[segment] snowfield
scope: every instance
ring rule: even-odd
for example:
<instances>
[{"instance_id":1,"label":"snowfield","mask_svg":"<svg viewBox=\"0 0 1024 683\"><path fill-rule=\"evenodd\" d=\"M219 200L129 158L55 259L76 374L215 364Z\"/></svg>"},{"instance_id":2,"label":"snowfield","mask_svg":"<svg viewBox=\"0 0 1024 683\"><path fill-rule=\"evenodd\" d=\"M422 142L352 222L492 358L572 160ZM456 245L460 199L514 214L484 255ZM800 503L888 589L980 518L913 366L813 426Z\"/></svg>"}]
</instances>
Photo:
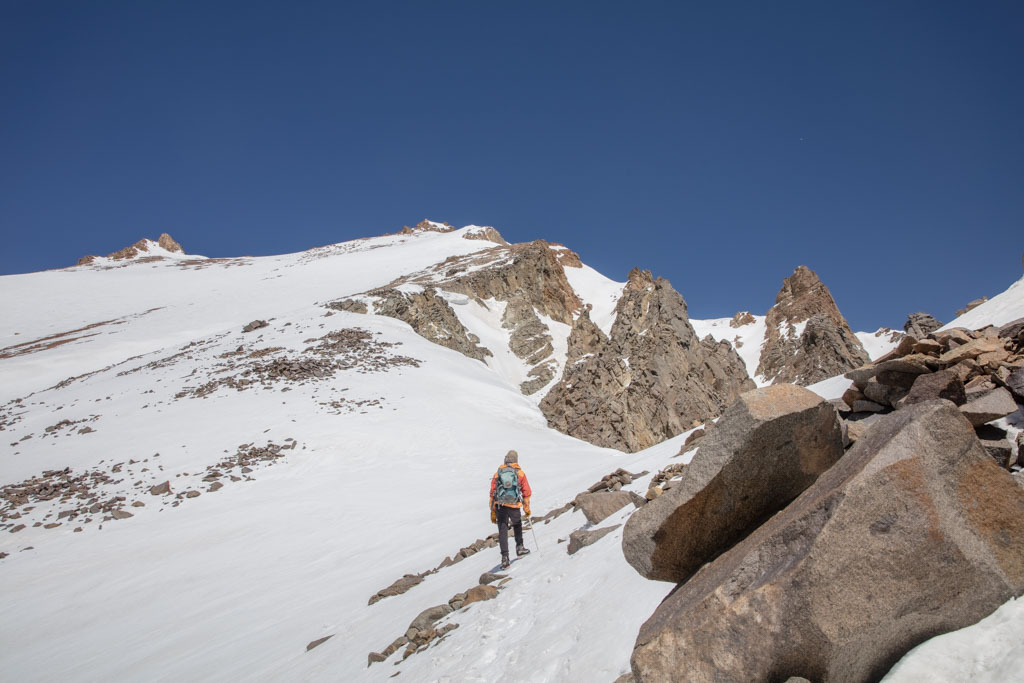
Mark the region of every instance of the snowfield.
<instances>
[{"instance_id":1,"label":"snowfield","mask_svg":"<svg viewBox=\"0 0 1024 683\"><path fill-rule=\"evenodd\" d=\"M450 233L427 232L359 240L291 255L235 259L169 258L128 264L99 259L91 266L0 278L0 485L6 488L67 468L83 490L75 496L38 501L0 533L0 672L10 681L384 681L544 681L612 681L627 670L636 633L673 585L644 580L627 564L620 549L622 527L570 557L564 542L572 531L589 526L581 513L567 513L525 535L533 554L514 564L496 599L471 604L439 621L459 627L403 661L403 650L367 667L367 657L401 636L418 613L468 589L498 564L498 549L486 549L432 575L407 592L368 606L368 598L405 574L427 571L493 531L486 506L489 481L508 449L516 449L533 488L535 517L563 505L615 468L648 473L626 488L643 494L654 472L694 455L676 456L688 433L631 456L585 443L549 429L534 397L524 397L516 386L526 371L511 353L481 362L432 344L395 319L326 309L324 303L372 289L445 260L494 246L464 235L482 230L474 226ZM1024 648L1024 613L1008 604L973 636L954 634L965 653L994 629L1011 634L1016 648L983 654L985 671L996 677ZM621 285L587 268L566 270L597 325L608 331ZM467 301L451 301L461 320L489 346L508 340L497 309ZM694 322L699 334L746 334L713 321ZM921 680L917 663L894 670L892 680ZM628 506L598 526L622 525L632 508ZM241 328L256 319L268 324L246 333ZM565 338L553 344L564 364ZM149 492L166 480L170 494ZM302 358L314 361L287 378ZM763 331L751 324L750 347Z\"/></svg>"}]
</instances>

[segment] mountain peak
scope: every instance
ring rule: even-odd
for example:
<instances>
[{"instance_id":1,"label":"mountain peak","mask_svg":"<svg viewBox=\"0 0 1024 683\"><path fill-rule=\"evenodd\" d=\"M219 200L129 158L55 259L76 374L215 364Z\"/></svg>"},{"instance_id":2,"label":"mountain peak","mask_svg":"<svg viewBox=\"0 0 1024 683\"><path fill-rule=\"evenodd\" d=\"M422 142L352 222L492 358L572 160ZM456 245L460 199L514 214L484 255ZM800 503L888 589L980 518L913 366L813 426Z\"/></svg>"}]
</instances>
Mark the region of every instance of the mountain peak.
<instances>
[{"instance_id":1,"label":"mountain peak","mask_svg":"<svg viewBox=\"0 0 1024 683\"><path fill-rule=\"evenodd\" d=\"M113 260L124 260L136 258L143 254L147 254L158 258L164 255L158 252L185 254L184 248L167 233L162 233L156 241L148 238L144 238L129 246L108 254L106 258ZM86 255L77 260L77 266L91 265L99 257L94 255Z\"/></svg>"},{"instance_id":2,"label":"mountain peak","mask_svg":"<svg viewBox=\"0 0 1024 683\"><path fill-rule=\"evenodd\" d=\"M404 226L399 234L414 234L420 232L440 232L442 233L453 232L457 229L452 225L445 222L438 222L424 219L412 227Z\"/></svg>"}]
</instances>

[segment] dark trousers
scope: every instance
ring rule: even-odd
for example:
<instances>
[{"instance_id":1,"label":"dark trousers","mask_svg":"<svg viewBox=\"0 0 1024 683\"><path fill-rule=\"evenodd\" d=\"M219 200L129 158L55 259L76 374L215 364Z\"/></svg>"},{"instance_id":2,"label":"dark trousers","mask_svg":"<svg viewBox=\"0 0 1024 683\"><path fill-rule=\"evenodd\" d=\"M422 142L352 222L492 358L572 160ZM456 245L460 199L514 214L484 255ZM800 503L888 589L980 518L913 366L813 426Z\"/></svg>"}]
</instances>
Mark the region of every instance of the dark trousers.
<instances>
[{"instance_id":1,"label":"dark trousers","mask_svg":"<svg viewBox=\"0 0 1024 683\"><path fill-rule=\"evenodd\" d=\"M509 507L498 505L496 513L498 528L498 538L502 556L506 556L509 554L508 545L508 531L510 525L512 527L517 547L523 546L522 522L520 514L520 508Z\"/></svg>"}]
</instances>

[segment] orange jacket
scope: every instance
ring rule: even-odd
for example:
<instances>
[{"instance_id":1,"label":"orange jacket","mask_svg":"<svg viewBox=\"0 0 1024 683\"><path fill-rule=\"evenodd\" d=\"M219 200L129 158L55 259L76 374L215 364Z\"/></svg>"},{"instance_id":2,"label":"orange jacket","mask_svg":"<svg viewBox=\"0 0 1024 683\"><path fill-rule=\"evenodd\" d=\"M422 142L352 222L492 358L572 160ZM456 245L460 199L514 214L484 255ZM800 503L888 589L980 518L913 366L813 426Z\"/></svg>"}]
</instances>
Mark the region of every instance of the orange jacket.
<instances>
[{"instance_id":1,"label":"orange jacket","mask_svg":"<svg viewBox=\"0 0 1024 683\"><path fill-rule=\"evenodd\" d=\"M528 505L532 492L524 471L520 467L517 463L512 463L508 465L502 465L502 467L509 466L513 467L518 470L518 479L524 502ZM494 496L496 489L498 477L498 472L496 471L493 477L490 485L489 504L489 508L495 508ZM523 503L518 502L513 504L505 504L504 507L512 507L521 508Z\"/></svg>"}]
</instances>

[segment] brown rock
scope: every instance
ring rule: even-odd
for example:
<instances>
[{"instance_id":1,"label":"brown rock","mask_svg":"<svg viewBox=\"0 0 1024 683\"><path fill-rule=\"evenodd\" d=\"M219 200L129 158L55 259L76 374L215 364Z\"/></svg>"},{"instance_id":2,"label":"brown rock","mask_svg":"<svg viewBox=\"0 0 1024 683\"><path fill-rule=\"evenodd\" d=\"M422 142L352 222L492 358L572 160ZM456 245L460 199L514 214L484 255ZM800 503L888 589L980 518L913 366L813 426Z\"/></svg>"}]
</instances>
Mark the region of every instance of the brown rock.
<instances>
[{"instance_id":1,"label":"brown rock","mask_svg":"<svg viewBox=\"0 0 1024 683\"><path fill-rule=\"evenodd\" d=\"M641 629L632 658L633 673L639 681L674 680L678 671L686 671L686 680L728 683L784 680L791 675L803 675L815 681L841 683L879 679L904 653L927 638L977 622L1011 597L1024 594L1024 491L984 453L969 424L949 402L935 401L911 406L888 416L794 502L667 597Z\"/></svg>"},{"instance_id":2,"label":"brown rock","mask_svg":"<svg viewBox=\"0 0 1024 683\"><path fill-rule=\"evenodd\" d=\"M322 644L334 636L332 634L322 638L312 641L306 646L306 651L309 651ZM383 660L377 660L382 662Z\"/></svg>"},{"instance_id":3,"label":"brown rock","mask_svg":"<svg viewBox=\"0 0 1024 683\"><path fill-rule=\"evenodd\" d=\"M498 594L498 588L487 584L480 584L469 589L466 593L466 598L463 604L466 605L476 602L488 600L495 598Z\"/></svg>"},{"instance_id":4,"label":"brown rock","mask_svg":"<svg viewBox=\"0 0 1024 683\"><path fill-rule=\"evenodd\" d=\"M411 326L416 333L432 342L481 361L493 355L491 351L479 345L479 340L469 333L445 298L438 293L436 288L428 286L418 293L405 291L395 288L378 289L370 293L380 298L374 302L374 313L402 320Z\"/></svg>"},{"instance_id":5,"label":"brown rock","mask_svg":"<svg viewBox=\"0 0 1024 683\"><path fill-rule=\"evenodd\" d=\"M123 510L115 510L111 512L111 516L115 519L125 519L133 517L133 514L127 511Z\"/></svg>"},{"instance_id":6,"label":"brown rock","mask_svg":"<svg viewBox=\"0 0 1024 683\"><path fill-rule=\"evenodd\" d=\"M185 253L181 245L174 240L168 233L162 233L158 240L158 245L167 251L172 252L180 253L184 254Z\"/></svg>"},{"instance_id":7,"label":"brown rock","mask_svg":"<svg viewBox=\"0 0 1024 683\"><path fill-rule=\"evenodd\" d=\"M612 526L594 530L578 530L571 533L567 549L568 555L573 555L584 547L591 545L621 526L621 524L617 524Z\"/></svg>"},{"instance_id":8,"label":"brown rock","mask_svg":"<svg viewBox=\"0 0 1024 683\"><path fill-rule=\"evenodd\" d=\"M871 360L839 311L829 291L816 274L805 266L799 266L783 285L766 317L766 336L756 374L774 383L793 383L806 386L863 365Z\"/></svg>"},{"instance_id":9,"label":"brown rock","mask_svg":"<svg viewBox=\"0 0 1024 683\"><path fill-rule=\"evenodd\" d=\"M858 400L860 401L855 401L852 407L853 412L858 413L878 413L886 410L886 407L880 404L867 400Z\"/></svg>"},{"instance_id":10,"label":"brown rock","mask_svg":"<svg viewBox=\"0 0 1024 683\"><path fill-rule=\"evenodd\" d=\"M497 573L485 572L480 576L479 580L479 584L483 585L492 583L500 580L506 577L508 575Z\"/></svg>"},{"instance_id":11,"label":"brown rock","mask_svg":"<svg viewBox=\"0 0 1024 683\"><path fill-rule=\"evenodd\" d=\"M634 269L617 305L615 322L607 338L583 314L573 325L569 341L569 359L560 380L539 404L551 427L596 445L636 452L688 430L717 415L743 391L755 387L734 348L726 342L719 343L708 337L699 341L688 319L685 301L666 280L653 278L649 272Z\"/></svg>"},{"instance_id":12,"label":"brown rock","mask_svg":"<svg viewBox=\"0 0 1024 683\"><path fill-rule=\"evenodd\" d=\"M169 480L162 483L154 486L149 489L149 492L153 495L162 495L169 494L171 491Z\"/></svg>"},{"instance_id":13,"label":"brown rock","mask_svg":"<svg viewBox=\"0 0 1024 683\"><path fill-rule=\"evenodd\" d=\"M975 359L982 354L1004 350L1002 345L999 341L985 338L973 339L962 345L951 349L940 356L939 361L948 365L952 365L968 359Z\"/></svg>"},{"instance_id":14,"label":"brown rock","mask_svg":"<svg viewBox=\"0 0 1024 683\"><path fill-rule=\"evenodd\" d=\"M786 505L843 455L841 431L834 409L816 394L793 385L776 385L747 392L725 412L683 473L681 482L633 514L625 526L622 548L627 560L643 577L677 582L685 579L699 567L743 538L766 518Z\"/></svg>"},{"instance_id":15,"label":"brown rock","mask_svg":"<svg viewBox=\"0 0 1024 683\"><path fill-rule=\"evenodd\" d=\"M627 505L634 502L633 496L629 492L615 491L588 493L580 494L576 499L576 503L591 524L597 524Z\"/></svg>"},{"instance_id":16,"label":"brown rock","mask_svg":"<svg viewBox=\"0 0 1024 683\"><path fill-rule=\"evenodd\" d=\"M1001 387L979 398L969 401L959 408L967 419L976 427L1011 414L1018 410L1010 392Z\"/></svg>"},{"instance_id":17,"label":"brown rock","mask_svg":"<svg viewBox=\"0 0 1024 683\"><path fill-rule=\"evenodd\" d=\"M444 604L428 608L424 610L410 623L409 627L417 629L419 631L425 631L429 630L434 622L452 612L451 608L448 604Z\"/></svg>"}]
</instances>

